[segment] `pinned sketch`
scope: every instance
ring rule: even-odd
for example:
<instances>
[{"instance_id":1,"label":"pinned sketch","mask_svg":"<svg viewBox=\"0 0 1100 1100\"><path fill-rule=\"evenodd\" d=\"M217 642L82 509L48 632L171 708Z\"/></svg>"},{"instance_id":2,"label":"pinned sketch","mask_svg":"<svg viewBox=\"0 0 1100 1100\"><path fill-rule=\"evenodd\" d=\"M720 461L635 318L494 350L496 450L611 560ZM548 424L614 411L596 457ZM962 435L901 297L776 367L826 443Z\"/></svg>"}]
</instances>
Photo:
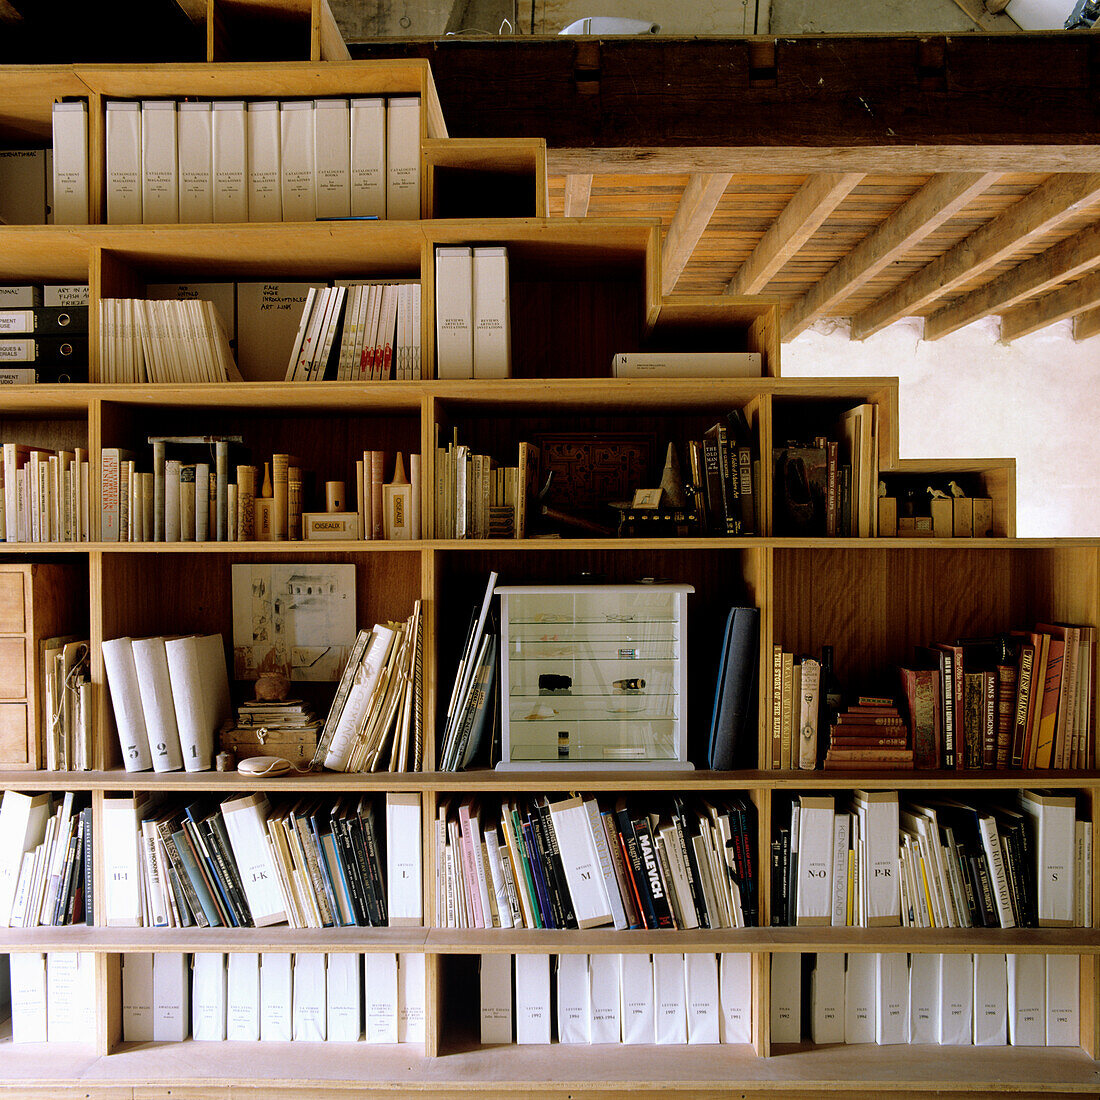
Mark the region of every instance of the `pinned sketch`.
<instances>
[{"instance_id":1,"label":"pinned sketch","mask_svg":"<svg viewBox=\"0 0 1100 1100\"><path fill-rule=\"evenodd\" d=\"M355 565L346 564L319 564L252 563L232 565L234 676L238 679L256 679L263 673L275 672L300 681L337 681L347 661L356 633Z\"/></svg>"}]
</instances>

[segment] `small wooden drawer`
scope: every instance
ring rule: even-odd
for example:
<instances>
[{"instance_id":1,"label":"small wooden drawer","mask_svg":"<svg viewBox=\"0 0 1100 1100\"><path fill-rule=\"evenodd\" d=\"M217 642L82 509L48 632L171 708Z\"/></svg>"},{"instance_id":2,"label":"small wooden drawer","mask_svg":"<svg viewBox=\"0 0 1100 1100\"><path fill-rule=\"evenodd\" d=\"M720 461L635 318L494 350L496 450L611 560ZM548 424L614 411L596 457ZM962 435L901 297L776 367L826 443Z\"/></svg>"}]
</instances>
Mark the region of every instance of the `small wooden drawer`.
<instances>
[{"instance_id":1,"label":"small wooden drawer","mask_svg":"<svg viewBox=\"0 0 1100 1100\"><path fill-rule=\"evenodd\" d=\"M26 765L33 762L28 741L28 708L26 704L8 703L0 703L0 767Z\"/></svg>"},{"instance_id":2,"label":"small wooden drawer","mask_svg":"<svg viewBox=\"0 0 1100 1100\"><path fill-rule=\"evenodd\" d=\"M24 590L24 574L22 570L0 572L0 634L8 634L23 633L26 624Z\"/></svg>"},{"instance_id":3,"label":"small wooden drawer","mask_svg":"<svg viewBox=\"0 0 1100 1100\"><path fill-rule=\"evenodd\" d=\"M26 642L23 637L8 638L0 637L0 700L22 700L27 698Z\"/></svg>"}]
</instances>

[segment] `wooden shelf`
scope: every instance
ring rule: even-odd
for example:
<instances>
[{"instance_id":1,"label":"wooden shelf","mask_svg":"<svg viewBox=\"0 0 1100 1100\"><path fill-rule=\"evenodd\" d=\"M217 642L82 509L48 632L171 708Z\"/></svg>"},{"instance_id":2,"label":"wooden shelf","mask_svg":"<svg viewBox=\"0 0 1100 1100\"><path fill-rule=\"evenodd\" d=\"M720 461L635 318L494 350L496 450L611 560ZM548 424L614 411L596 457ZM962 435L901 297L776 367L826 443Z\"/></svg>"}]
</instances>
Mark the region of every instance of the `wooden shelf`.
<instances>
[{"instance_id":1,"label":"wooden shelf","mask_svg":"<svg viewBox=\"0 0 1100 1100\"><path fill-rule=\"evenodd\" d=\"M29 1097L80 1096L116 1100L435 1093L448 1096L693 1096L929 1094L1097 1095L1100 1083L1100 928L1038 929L771 928L653 932L351 928L175 929L80 927L0 930L0 952L85 951L95 954L98 1023L94 1050L17 1048L0 1033L2 1087ZM93 65L0 69L0 134L14 142L47 140L56 95L88 99L93 217L103 204L104 98L421 95L424 207L437 220L286 224L1 226L0 282L90 282L92 378L98 377L98 302L138 294L158 281L399 276L421 282L423 362L434 368L434 246L485 241L508 246L513 314L513 379L497 380L290 384L27 386L5 390L0 441L86 446L94 471L105 447L143 448L149 433L176 434L204 423L240 433L257 454L293 450L318 477L347 477L362 446L422 453L422 514L427 520L434 497L434 444L454 429L506 466L520 441L555 432L646 432L662 456L667 440L692 439L734 407L746 412L761 459L759 531L773 531L771 452L794 432L817 430L857 403L878 405L878 463L883 474L970 472L994 497L997 532L1015 531L1015 468L1012 459L901 460L898 451L898 382L891 378L783 378L780 351L780 304L776 299L661 294L661 224L655 219L547 218L546 155L542 139L450 141L426 62L306 61L253 61L153 66ZM470 600L480 596L488 569L531 583L597 573L618 581L656 575L695 585L688 621L690 736L694 759L702 757L726 610L749 602L760 608L760 665L766 673L773 643L804 653L832 644L852 684L885 682L915 644L1057 619L1100 625L1100 539L789 539L767 535L749 538L553 538L337 542L6 544L0 553L14 560L66 559L87 573L87 622L98 694L97 771L1 771L2 789L89 793L95 822L108 792L161 792L173 800L254 791L287 797L416 791L424 817L422 897L430 920L434 898L434 819L443 800L478 794L489 805L519 793L580 790L647 800L649 793L747 794L758 816L754 852L761 902L767 893L772 821L791 791L1007 792L1025 785L1079 792L1094 825L1100 818L1100 772L604 770L372 774L312 773L267 780L231 773L123 772L99 647L107 638L188 631L231 635L230 566L248 560L337 561L354 565L358 626L406 615L417 597L425 609L423 724L429 769ZM768 980L772 956L794 952L1030 953L1081 956L1081 1049L771 1048ZM121 1044L121 954L194 951L413 952L426 955L428 1039L424 1047L296 1044ZM469 1036L478 1016L467 984L479 954L744 952L752 955L752 1047L482 1047ZM306 39L313 57L341 53L327 0L209 0L212 52L232 51L234 34L274 7L287 19L260 48L279 52ZM759 351L766 365L758 379L612 379L615 352L666 349ZM485 216L484 181L495 182L517 217ZM756 760L764 760L771 698L758 700ZM103 898L105 862L96 852L96 897ZM310 684L302 695L328 702L332 691ZM1100 878L1093 846L1093 898L1100 913Z\"/></svg>"}]
</instances>

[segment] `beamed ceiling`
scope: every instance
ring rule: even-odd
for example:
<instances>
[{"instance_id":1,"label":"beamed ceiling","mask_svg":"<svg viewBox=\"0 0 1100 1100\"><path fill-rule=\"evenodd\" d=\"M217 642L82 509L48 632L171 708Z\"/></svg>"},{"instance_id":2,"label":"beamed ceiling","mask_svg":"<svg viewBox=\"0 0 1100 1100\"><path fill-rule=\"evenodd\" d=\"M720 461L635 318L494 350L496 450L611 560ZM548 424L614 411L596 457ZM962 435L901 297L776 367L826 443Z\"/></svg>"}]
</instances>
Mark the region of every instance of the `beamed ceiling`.
<instances>
[{"instance_id":1,"label":"beamed ceiling","mask_svg":"<svg viewBox=\"0 0 1100 1100\"><path fill-rule=\"evenodd\" d=\"M1076 339L1100 332L1100 36L1053 34L948 38L849 38L663 41L631 39L389 44L352 47L355 56L422 55L430 59L451 134L455 136L547 136L551 216L649 216L662 223L664 291L778 295L783 307L783 337L790 340L820 318L850 318L853 338L865 338L904 315L925 317L925 339L938 339L979 318L998 315L1007 341L1071 317Z\"/></svg>"}]
</instances>

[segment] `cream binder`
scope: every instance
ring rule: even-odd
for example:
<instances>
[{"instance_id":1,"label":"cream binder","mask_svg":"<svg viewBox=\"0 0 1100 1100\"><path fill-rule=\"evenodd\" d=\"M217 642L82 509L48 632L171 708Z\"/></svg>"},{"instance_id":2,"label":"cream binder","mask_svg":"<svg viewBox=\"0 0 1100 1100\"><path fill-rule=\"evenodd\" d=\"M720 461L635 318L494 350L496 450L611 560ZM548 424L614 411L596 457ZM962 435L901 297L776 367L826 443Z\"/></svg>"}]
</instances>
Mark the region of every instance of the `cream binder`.
<instances>
[{"instance_id":1,"label":"cream binder","mask_svg":"<svg viewBox=\"0 0 1100 1100\"><path fill-rule=\"evenodd\" d=\"M225 1041L227 1034L227 991L228 975L225 954L217 952L195 952L192 963L192 996L191 1000L192 1038L197 1041ZM152 972L152 956L147 956L150 960L150 983ZM133 956L124 956L124 963L128 961Z\"/></svg>"},{"instance_id":2,"label":"cream binder","mask_svg":"<svg viewBox=\"0 0 1100 1100\"><path fill-rule=\"evenodd\" d=\"M720 1019L718 967L718 957L712 953L685 953L685 976L688 1044L713 1044L720 1042Z\"/></svg>"},{"instance_id":3,"label":"cream binder","mask_svg":"<svg viewBox=\"0 0 1100 1100\"><path fill-rule=\"evenodd\" d=\"M350 207L352 215L358 217L374 216L382 219L386 217L386 114L385 101L380 98L351 99L350 106Z\"/></svg>"},{"instance_id":4,"label":"cream binder","mask_svg":"<svg viewBox=\"0 0 1100 1100\"><path fill-rule=\"evenodd\" d=\"M88 147L88 110L86 101L54 102L52 110L52 137L53 141L52 174L52 208L54 224L89 224Z\"/></svg>"},{"instance_id":5,"label":"cream binder","mask_svg":"<svg viewBox=\"0 0 1100 1100\"><path fill-rule=\"evenodd\" d=\"M620 960L618 955L601 953L588 956L588 977L590 989L591 1024L591 1040L593 1044L619 1043L622 1034L621 1021Z\"/></svg>"},{"instance_id":6,"label":"cream binder","mask_svg":"<svg viewBox=\"0 0 1100 1100\"><path fill-rule=\"evenodd\" d=\"M249 221L247 182L247 158L246 109L243 101L214 101L212 112L213 222L218 223L234 223Z\"/></svg>"},{"instance_id":7,"label":"cream binder","mask_svg":"<svg viewBox=\"0 0 1100 1100\"><path fill-rule=\"evenodd\" d=\"M189 975L186 955L173 953L155 953L153 961L153 1039L158 1042L181 1042L187 1037L190 1019L189 1002Z\"/></svg>"},{"instance_id":8,"label":"cream binder","mask_svg":"<svg viewBox=\"0 0 1100 1100\"><path fill-rule=\"evenodd\" d=\"M280 110L278 101L258 101L247 104L248 189L249 220L257 222L278 222L282 220L282 185L280 147Z\"/></svg>"},{"instance_id":9,"label":"cream binder","mask_svg":"<svg viewBox=\"0 0 1100 1100\"><path fill-rule=\"evenodd\" d=\"M179 103L176 118L178 146L178 206L180 223L197 224L213 223L213 111L211 101L187 100ZM230 319L223 316L228 325Z\"/></svg>"},{"instance_id":10,"label":"cream binder","mask_svg":"<svg viewBox=\"0 0 1100 1100\"><path fill-rule=\"evenodd\" d=\"M421 126L419 97L390 98L387 103L387 154L386 158L387 188L386 214L389 220L418 220L421 214L420 151Z\"/></svg>"},{"instance_id":11,"label":"cream binder","mask_svg":"<svg viewBox=\"0 0 1100 1100\"><path fill-rule=\"evenodd\" d=\"M314 173L313 114L313 100L291 101L282 101L280 108L281 192L283 220L289 222L313 222L317 215Z\"/></svg>"},{"instance_id":12,"label":"cream binder","mask_svg":"<svg viewBox=\"0 0 1100 1100\"><path fill-rule=\"evenodd\" d=\"M256 1042L260 1039L260 991L259 954L252 952L233 952L228 955L226 1007L226 1036L228 1040Z\"/></svg>"},{"instance_id":13,"label":"cream binder","mask_svg":"<svg viewBox=\"0 0 1100 1100\"><path fill-rule=\"evenodd\" d=\"M589 981L588 956L583 954L561 954L557 960L557 1018L558 1042L565 1044L587 1044L592 1042L591 1012L591 991Z\"/></svg>"},{"instance_id":14,"label":"cream binder","mask_svg":"<svg viewBox=\"0 0 1100 1100\"><path fill-rule=\"evenodd\" d=\"M512 957L504 953L480 955L480 1036L482 1045L507 1044L512 1043Z\"/></svg>"},{"instance_id":15,"label":"cream binder","mask_svg":"<svg viewBox=\"0 0 1100 1100\"><path fill-rule=\"evenodd\" d=\"M327 98L314 100L314 177L316 218L347 218L351 214L349 104L348 99Z\"/></svg>"},{"instance_id":16,"label":"cream binder","mask_svg":"<svg viewBox=\"0 0 1100 1100\"><path fill-rule=\"evenodd\" d=\"M325 954L314 952L294 954L293 962L292 1035L294 1041L324 1041L327 1033L327 1011Z\"/></svg>"},{"instance_id":17,"label":"cream binder","mask_svg":"<svg viewBox=\"0 0 1100 1100\"><path fill-rule=\"evenodd\" d=\"M397 958L395 954L384 952L369 952L364 954L364 976L365 1038L368 1043L383 1044L393 1044L398 1042L398 995Z\"/></svg>"},{"instance_id":18,"label":"cream binder","mask_svg":"<svg viewBox=\"0 0 1100 1100\"><path fill-rule=\"evenodd\" d=\"M549 1044L551 1037L550 959L548 954L532 954L524 953L515 955L515 1020L516 1042L520 1044Z\"/></svg>"},{"instance_id":19,"label":"cream binder","mask_svg":"<svg viewBox=\"0 0 1100 1100\"><path fill-rule=\"evenodd\" d=\"M818 953L811 979L811 1040L818 1045L843 1043L845 1039L845 958L843 953Z\"/></svg>"},{"instance_id":20,"label":"cream binder","mask_svg":"<svg viewBox=\"0 0 1100 1100\"><path fill-rule=\"evenodd\" d=\"M327 1005L327 1040L331 1042L357 1042L361 1037L362 1000L361 955L355 952L342 953L330 953L327 957L326 991Z\"/></svg>"},{"instance_id":21,"label":"cream binder","mask_svg":"<svg viewBox=\"0 0 1100 1100\"><path fill-rule=\"evenodd\" d=\"M292 1037L292 956L288 953L263 953L260 958L260 1041L290 1041Z\"/></svg>"},{"instance_id":22,"label":"cream binder","mask_svg":"<svg viewBox=\"0 0 1100 1100\"><path fill-rule=\"evenodd\" d=\"M173 224L179 222L179 172L176 104L174 100L143 100L141 106L141 151L142 221L148 224Z\"/></svg>"},{"instance_id":23,"label":"cream binder","mask_svg":"<svg viewBox=\"0 0 1100 1100\"><path fill-rule=\"evenodd\" d=\"M109 224L140 224L142 220L142 182L141 105L135 101L106 101L106 170L107 220Z\"/></svg>"}]
</instances>

